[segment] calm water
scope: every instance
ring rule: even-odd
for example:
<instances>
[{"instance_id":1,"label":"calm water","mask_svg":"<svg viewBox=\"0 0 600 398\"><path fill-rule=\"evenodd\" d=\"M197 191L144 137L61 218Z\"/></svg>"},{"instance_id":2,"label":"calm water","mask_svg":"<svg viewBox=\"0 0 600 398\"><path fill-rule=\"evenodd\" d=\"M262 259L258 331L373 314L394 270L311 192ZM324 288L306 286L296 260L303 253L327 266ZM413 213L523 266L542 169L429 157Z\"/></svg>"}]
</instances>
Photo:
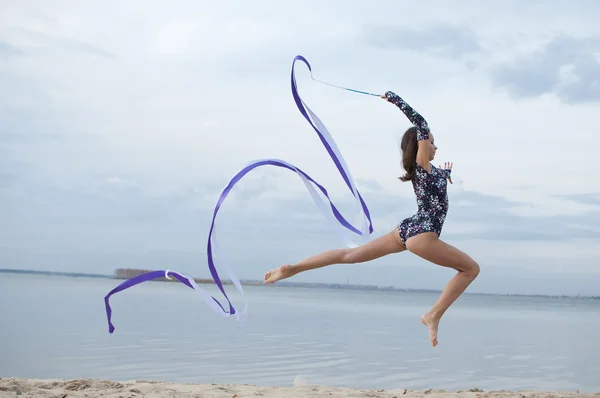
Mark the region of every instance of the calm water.
<instances>
[{"instance_id":1,"label":"calm water","mask_svg":"<svg viewBox=\"0 0 600 398\"><path fill-rule=\"evenodd\" d=\"M1 327L0 332L0 377L72 378L145 379L206 383L243 383L265 385L290 385L296 382L336 385L358 388L440 388L452 390L477 387L484 389L577 389L590 392L600 392L600 346L597 335L600 328L600 302L570 299L463 296L447 314L440 328L440 346L434 349L429 345L427 331L419 322L419 317L438 297L430 294L252 287L246 288L249 299L249 320L244 324L215 315L193 291L178 283L146 283L113 296L113 321L117 331L112 335L108 334L103 296L119 282L110 280L0 274Z\"/></svg>"}]
</instances>

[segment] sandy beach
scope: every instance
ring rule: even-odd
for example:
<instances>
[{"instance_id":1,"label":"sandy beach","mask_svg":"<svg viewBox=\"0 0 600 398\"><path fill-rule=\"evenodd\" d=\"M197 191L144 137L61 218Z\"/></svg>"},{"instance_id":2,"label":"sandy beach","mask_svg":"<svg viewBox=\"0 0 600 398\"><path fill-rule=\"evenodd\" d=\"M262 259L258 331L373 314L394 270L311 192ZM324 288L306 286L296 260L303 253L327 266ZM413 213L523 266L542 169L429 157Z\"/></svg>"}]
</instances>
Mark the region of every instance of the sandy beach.
<instances>
[{"instance_id":1,"label":"sandy beach","mask_svg":"<svg viewBox=\"0 0 600 398\"><path fill-rule=\"evenodd\" d=\"M139 397L160 398L165 397L226 398L263 397L282 398L302 398L325 397L369 398L416 397L441 398L550 398L599 397L600 393L588 394L573 392L547 391L484 391L474 388L470 390L458 391L427 390L417 391L404 389L382 390L358 390L339 387L315 386L307 385L288 387L270 387L247 385L169 383L153 381L138 381L120 382L105 380L80 379L72 380L1 378L0 383L0 397L50 397L57 398L80 397L132 398Z\"/></svg>"}]
</instances>

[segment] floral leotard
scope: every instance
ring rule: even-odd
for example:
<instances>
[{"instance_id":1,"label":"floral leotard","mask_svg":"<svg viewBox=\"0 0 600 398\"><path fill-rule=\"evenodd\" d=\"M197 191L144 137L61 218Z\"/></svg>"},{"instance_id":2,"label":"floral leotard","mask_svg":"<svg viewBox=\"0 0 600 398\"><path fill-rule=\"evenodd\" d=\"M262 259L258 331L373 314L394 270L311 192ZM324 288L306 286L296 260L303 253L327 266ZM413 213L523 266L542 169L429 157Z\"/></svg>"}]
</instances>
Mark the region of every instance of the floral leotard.
<instances>
[{"instance_id":1,"label":"floral leotard","mask_svg":"<svg viewBox=\"0 0 600 398\"><path fill-rule=\"evenodd\" d=\"M428 172L416 161L415 173L412 183L416 197L418 209L414 215L403 220L397 227L401 239L404 244L411 237L426 232L434 232L440 235L449 207L447 192L447 180L450 176L451 170L437 168L430 164L431 172ZM426 120L395 93L389 91L384 94L389 101L399 107L409 120L417 129L417 140L429 140L429 128Z\"/></svg>"}]
</instances>

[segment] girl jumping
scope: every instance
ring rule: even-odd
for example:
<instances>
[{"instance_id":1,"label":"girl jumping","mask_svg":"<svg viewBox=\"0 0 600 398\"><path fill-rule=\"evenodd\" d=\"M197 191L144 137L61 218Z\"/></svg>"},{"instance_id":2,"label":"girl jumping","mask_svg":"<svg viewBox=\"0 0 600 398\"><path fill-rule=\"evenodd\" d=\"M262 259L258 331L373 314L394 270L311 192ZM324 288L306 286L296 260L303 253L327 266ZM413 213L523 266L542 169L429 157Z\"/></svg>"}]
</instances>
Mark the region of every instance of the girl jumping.
<instances>
[{"instance_id":1,"label":"girl jumping","mask_svg":"<svg viewBox=\"0 0 600 398\"><path fill-rule=\"evenodd\" d=\"M421 316L421 322L428 327L432 346L438 346L437 333L440 319L450 306L466 289L478 275L480 269L478 263L466 254L441 240L440 237L448 209L447 180L452 184L451 175L452 163L446 163L444 168L436 168L430 162L434 159L437 148L432 134L424 118L395 93L389 91L380 97L397 106L414 126L405 132L401 141L402 161L405 172L400 181L411 181L415 192L418 209L416 213L400 222L394 230L374 240L355 248L329 250L305 259L295 264L286 264L267 272L264 278L264 284L270 284L302 272L335 264L350 264L367 262L394 253L399 253L407 250L424 259L438 265L455 269L457 273L444 288L438 300L429 311Z\"/></svg>"}]
</instances>

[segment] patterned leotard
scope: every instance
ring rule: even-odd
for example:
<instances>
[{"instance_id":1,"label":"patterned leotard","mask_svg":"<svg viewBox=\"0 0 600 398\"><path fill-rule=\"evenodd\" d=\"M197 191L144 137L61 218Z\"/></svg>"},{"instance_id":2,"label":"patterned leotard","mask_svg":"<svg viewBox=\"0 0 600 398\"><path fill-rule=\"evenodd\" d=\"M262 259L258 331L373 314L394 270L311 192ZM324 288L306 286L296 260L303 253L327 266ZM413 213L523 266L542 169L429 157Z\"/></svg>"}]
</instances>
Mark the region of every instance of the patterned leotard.
<instances>
[{"instance_id":1,"label":"patterned leotard","mask_svg":"<svg viewBox=\"0 0 600 398\"><path fill-rule=\"evenodd\" d=\"M434 232L440 236L449 206L447 191L447 180L450 176L451 169L439 169L430 164L431 172L430 174L416 161L414 178L412 182L414 191L416 195L418 209L416 214L403 220L397 227L401 239L404 244L411 237L426 232ZM400 108L410 121L417 129L417 140L429 140L429 127L424 118L395 93L388 91L385 95L388 100Z\"/></svg>"}]
</instances>

